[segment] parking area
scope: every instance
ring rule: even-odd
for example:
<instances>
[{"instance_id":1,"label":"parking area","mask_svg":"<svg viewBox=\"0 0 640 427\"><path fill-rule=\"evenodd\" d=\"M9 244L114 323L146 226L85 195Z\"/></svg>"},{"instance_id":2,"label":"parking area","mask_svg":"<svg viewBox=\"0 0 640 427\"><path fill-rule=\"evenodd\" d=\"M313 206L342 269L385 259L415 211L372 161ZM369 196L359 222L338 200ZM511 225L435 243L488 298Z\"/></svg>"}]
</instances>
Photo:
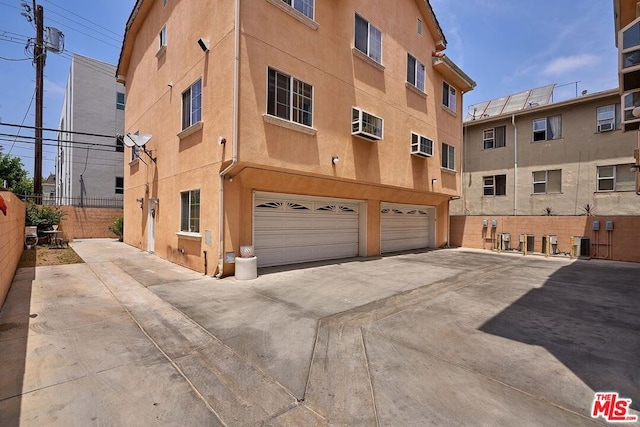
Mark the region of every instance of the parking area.
<instances>
[{"instance_id":1,"label":"parking area","mask_svg":"<svg viewBox=\"0 0 640 427\"><path fill-rule=\"evenodd\" d=\"M456 249L401 254L373 259L353 259L342 262L260 270L258 280L211 279L111 240L74 241L74 247L87 264L41 268L33 272L20 270L0 316L0 363L16 374L0 378L0 424L8 426L46 424L131 424L246 425L593 425L606 423L590 416L595 391L614 391L632 400L633 414L640 408L640 286L640 264L556 259Z\"/></svg>"}]
</instances>

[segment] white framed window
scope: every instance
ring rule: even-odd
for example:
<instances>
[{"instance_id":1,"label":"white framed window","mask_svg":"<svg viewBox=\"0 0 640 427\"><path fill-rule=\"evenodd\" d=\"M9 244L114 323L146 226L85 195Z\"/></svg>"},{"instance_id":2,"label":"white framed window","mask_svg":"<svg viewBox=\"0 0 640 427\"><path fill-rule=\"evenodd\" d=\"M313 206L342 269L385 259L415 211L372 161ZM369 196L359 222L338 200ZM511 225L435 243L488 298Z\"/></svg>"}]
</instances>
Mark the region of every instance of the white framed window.
<instances>
[{"instance_id":1,"label":"white framed window","mask_svg":"<svg viewBox=\"0 0 640 427\"><path fill-rule=\"evenodd\" d=\"M200 229L200 190L195 190L185 191L180 193L181 203L181 226L180 231L185 232L199 233Z\"/></svg>"},{"instance_id":2,"label":"white framed window","mask_svg":"<svg viewBox=\"0 0 640 427\"><path fill-rule=\"evenodd\" d=\"M189 87L186 91L182 93L182 130L183 130L201 121L202 95L202 86L201 79L199 79Z\"/></svg>"},{"instance_id":3,"label":"white framed window","mask_svg":"<svg viewBox=\"0 0 640 427\"><path fill-rule=\"evenodd\" d=\"M532 189L533 194L538 194L561 193L562 189L562 170L545 170L543 171L534 171L532 174Z\"/></svg>"},{"instance_id":4,"label":"white framed window","mask_svg":"<svg viewBox=\"0 0 640 427\"><path fill-rule=\"evenodd\" d=\"M443 105L452 111L456 113L456 96L457 92L455 88L447 83L448 82L443 82Z\"/></svg>"},{"instance_id":5,"label":"white framed window","mask_svg":"<svg viewBox=\"0 0 640 427\"><path fill-rule=\"evenodd\" d=\"M140 147L136 145L133 145L131 148L131 162L140 158Z\"/></svg>"},{"instance_id":6,"label":"white framed window","mask_svg":"<svg viewBox=\"0 0 640 427\"><path fill-rule=\"evenodd\" d=\"M446 169L455 170L455 147L446 143L442 143L442 150L441 154L442 158L441 166Z\"/></svg>"},{"instance_id":7,"label":"white framed window","mask_svg":"<svg viewBox=\"0 0 640 427\"><path fill-rule=\"evenodd\" d=\"M423 33L423 24L421 19L419 17L417 20L417 33L420 35L424 34Z\"/></svg>"},{"instance_id":8,"label":"white framed window","mask_svg":"<svg viewBox=\"0 0 640 427\"><path fill-rule=\"evenodd\" d=\"M357 49L375 61L381 64L382 52L382 35L381 31L357 14L355 16L355 48Z\"/></svg>"},{"instance_id":9,"label":"white framed window","mask_svg":"<svg viewBox=\"0 0 640 427\"><path fill-rule=\"evenodd\" d=\"M116 95L116 108L119 110L125 110L125 94L121 92L117 92Z\"/></svg>"},{"instance_id":10,"label":"white framed window","mask_svg":"<svg viewBox=\"0 0 640 427\"><path fill-rule=\"evenodd\" d=\"M123 194L124 192L124 178L122 177L115 177L115 194Z\"/></svg>"},{"instance_id":11,"label":"white framed window","mask_svg":"<svg viewBox=\"0 0 640 427\"><path fill-rule=\"evenodd\" d=\"M313 86L271 68L268 68L268 76L267 114L307 126L312 127L313 121Z\"/></svg>"},{"instance_id":12,"label":"white framed window","mask_svg":"<svg viewBox=\"0 0 640 427\"><path fill-rule=\"evenodd\" d=\"M483 196L502 196L506 195L506 174L501 175L487 176L483 177Z\"/></svg>"},{"instance_id":13,"label":"white framed window","mask_svg":"<svg viewBox=\"0 0 640 427\"><path fill-rule=\"evenodd\" d=\"M425 66L418 60L409 53L407 56L407 81L418 89L423 92L425 91Z\"/></svg>"},{"instance_id":14,"label":"white framed window","mask_svg":"<svg viewBox=\"0 0 640 427\"><path fill-rule=\"evenodd\" d=\"M159 33L159 49L163 49L162 48L167 46L167 32L166 23L162 28Z\"/></svg>"},{"instance_id":15,"label":"white framed window","mask_svg":"<svg viewBox=\"0 0 640 427\"><path fill-rule=\"evenodd\" d=\"M282 0L282 1L295 9L309 18L313 20L314 18L314 0Z\"/></svg>"},{"instance_id":16,"label":"white framed window","mask_svg":"<svg viewBox=\"0 0 640 427\"><path fill-rule=\"evenodd\" d=\"M620 104L615 104L599 107L597 108L596 115L597 123L597 127L596 131L599 133L620 129L621 125L620 108Z\"/></svg>"},{"instance_id":17,"label":"white framed window","mask_svg":"<svg viewBox=\"0 0 640 427\"><path fill-rule=\"evenodd\" d=\"M383 139L384 121L383 119L353 106L352 111L352 135L358 136L366 139L375 140Z\"/></svg>"},{"instance_id":18,"label":"white framed window","mask_svg":"<svg viewBox=\"0 0 640 427\"><path fill-rule=\"evenodd\" d=\"M560 115L550 116L550 117L533 120L533 141L536 142L538 141L553 140L562 138L562 116Z\"/></svg>"},{"instance_id":19,"label":"white framed window","mask_svg":"<svg viewBox=\"0 0 640 427\"><path fill-rule=\"evenodd\" d=\"M413 132L411 134L411 154L422 157L429 157L433 155L433 140Z\"/></svg>"},{"instance_id":20,"label":"white framed window","mask_svg":"<svg viewBox=\"0 0 640 427\"><path fill-rule=\"evenodd\" d=\"M601 166L597 167L597 192L620 191L635 191L635 171L630 171L634 164L619 164L617 165Z\"/></svg>"},{"instance_id":21,"label":"white framed window","mask_svg":"<svg viewBox=\"0 0 640 427\"><path fill-rule=\"evenodd\" d=\"M494 128L490 128L483 130L483 149L490 149L504 147L506 146L506 126L499 126Z\"/></svg>"}]
</instances>

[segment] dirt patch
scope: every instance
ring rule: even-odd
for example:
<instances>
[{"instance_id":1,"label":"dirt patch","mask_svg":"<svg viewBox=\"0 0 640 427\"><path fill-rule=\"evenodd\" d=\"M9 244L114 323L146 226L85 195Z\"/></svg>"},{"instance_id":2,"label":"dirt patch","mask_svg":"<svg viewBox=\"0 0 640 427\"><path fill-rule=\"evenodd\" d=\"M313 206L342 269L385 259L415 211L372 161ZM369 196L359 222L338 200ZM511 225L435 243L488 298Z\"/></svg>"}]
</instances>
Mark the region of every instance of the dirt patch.
<instances>
[{"instance_id":1,"label":"dirt patch","mask_svg":"<svg viewBox=\"0 0 640 427\"><path fill-rule=\"evenodd\" d=\"M24 250L17 268L22 268L46 266L82 263L84 262L71 247L65 248L50 248L46 246L39 246L28 250Z\"/></svg>"}]
</instances>

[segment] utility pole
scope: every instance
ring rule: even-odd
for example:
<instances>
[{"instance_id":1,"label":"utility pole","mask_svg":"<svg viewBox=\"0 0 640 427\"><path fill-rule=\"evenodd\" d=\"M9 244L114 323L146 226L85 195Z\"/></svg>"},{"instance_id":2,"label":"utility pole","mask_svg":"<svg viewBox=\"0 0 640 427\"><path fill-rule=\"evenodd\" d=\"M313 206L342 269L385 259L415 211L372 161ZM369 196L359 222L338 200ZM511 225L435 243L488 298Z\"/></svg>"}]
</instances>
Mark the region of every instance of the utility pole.
<instances>
[{"instance_id":1,"label":"utility pole","mask_svg":"<svg viewBox=\"0 0 640 427\"><path fill-rule=\"evenodd\" d=\"M42 5L36 5L36 0L32 0L35 13L36 35L36 40L34 48L34 60L36 69L35 92L36 101L35 112L35 153L34 176L34 192L36 196L36 204L40 204L42 197L42 172L43 154L42 137L43 115L43 84L44 70L46 55L46 50L44 46L43 34L44 30L43 9Z\"/></svg>"}]
</instances>

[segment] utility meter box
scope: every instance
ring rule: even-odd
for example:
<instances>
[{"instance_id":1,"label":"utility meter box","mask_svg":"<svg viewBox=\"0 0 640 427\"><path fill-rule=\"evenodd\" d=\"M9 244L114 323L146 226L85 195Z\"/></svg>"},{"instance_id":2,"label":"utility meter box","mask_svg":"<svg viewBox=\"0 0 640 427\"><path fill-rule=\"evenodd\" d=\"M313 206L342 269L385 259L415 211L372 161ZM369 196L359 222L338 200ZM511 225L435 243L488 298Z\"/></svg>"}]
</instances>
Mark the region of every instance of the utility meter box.
<instances>
[{"instance_id":1,"label":"utility meter box","mask_svg":"<svg viewBox=\"0 0 640 427\"><path fill-rule=\"evenodd\" d=\"M592 224L592 229L595 231L599 231L600 229L600 221L598 220L594 220Z\"/></svg>"},{"instance_id":2,"label":"utility meter box","mask_svg":"<svg viewBox=\"0 0 640 427\"><path fill-rule=\"evenodd\" d=\"M497 228L497 220L493 219L491 222L492 229L493 227L494 229Z\"/></svg>"},{"instance_id":3,"label":"utility meter box","mask_svg":"<svg viewBox=\"0 0 640 427\"><path fill-rule=\"evenodd\" d=\"M483 219L482 223L482 227L485 228L489 227L488 226L488 221L487 219Z\"/></svg>"},{"instance_id":4,"label":"utility meter box","mask_svg":"<svg viewBox=\"0 0 640 427\"><path fill-rule=\"evenodd\" d=\"M612 221L606 221L605 224L605 229L608 231L612 231L614 228L614 222Z\"/></svg>"}]
</instances>

